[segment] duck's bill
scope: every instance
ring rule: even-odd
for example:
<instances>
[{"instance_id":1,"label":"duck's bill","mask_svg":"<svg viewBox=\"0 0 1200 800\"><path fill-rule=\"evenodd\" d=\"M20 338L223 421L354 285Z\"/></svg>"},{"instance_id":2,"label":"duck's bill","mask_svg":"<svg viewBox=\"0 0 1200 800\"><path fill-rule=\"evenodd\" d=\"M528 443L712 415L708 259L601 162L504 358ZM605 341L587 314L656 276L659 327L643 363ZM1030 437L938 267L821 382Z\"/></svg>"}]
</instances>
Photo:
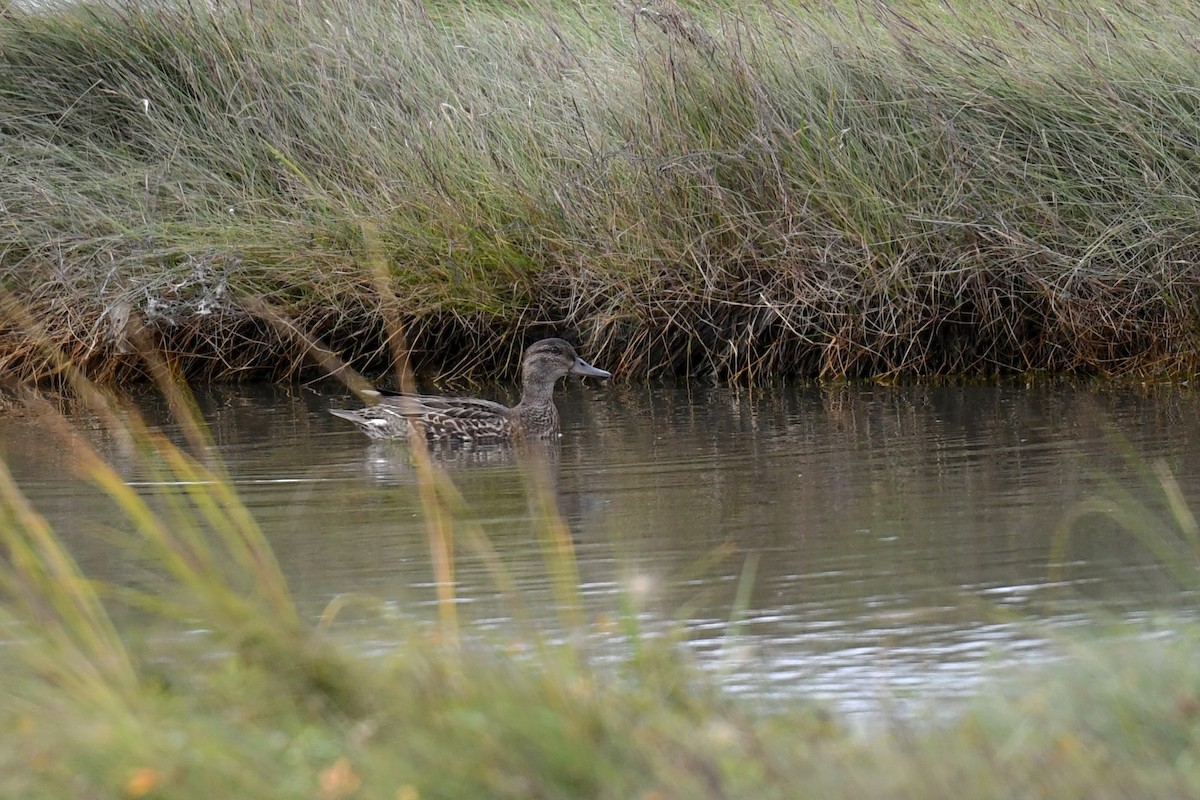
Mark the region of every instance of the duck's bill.
<instances>
[{"instance_id":1,"label":"duck's bill","mask_svg":"<svg viewBox=\"0 0 1200 800\"><path fill-rule=\"evenodd\" d=\"M595 367L582 360L581 358L576 357L575 361L569 372L573 374L607 379L612 377L610 372Z\"/></svg>"}]
</instances>

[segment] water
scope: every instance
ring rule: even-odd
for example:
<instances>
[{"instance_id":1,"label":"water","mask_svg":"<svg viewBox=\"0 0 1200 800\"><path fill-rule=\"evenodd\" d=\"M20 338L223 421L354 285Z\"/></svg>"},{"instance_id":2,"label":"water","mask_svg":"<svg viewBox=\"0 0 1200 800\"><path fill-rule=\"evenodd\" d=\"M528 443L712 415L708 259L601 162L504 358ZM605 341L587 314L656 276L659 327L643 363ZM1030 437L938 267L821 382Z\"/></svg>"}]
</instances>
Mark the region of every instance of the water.
<instances>
[{"instance_id":1,"label":"water","mask_svg":"<svg viewBox=\"0 0 1200 800\"><path fill-rule=\"evenodd\" d=\"M1109 515L1077 519L1065 550L1055 553L1056 530L1090 497L1109 508L1139 503L1138 515L1164 536L1173 536L1154 465L1167 466L1194 507L1200 508L1200 430L1195 393L1181 389L1065 385L941 388L777 386L755 391L691 386L596 387L571 383L558 396L565 427L554 472L556 500L573 537L589 620L613 616L620 592L635 598L650 629L681 619L700 660L734 692L826 699L853 716L910 701L933 706L971 693L988 671L1046 657L1048 642L1099 613L1133 621L1189 612L1195 599ZM325 409L354 403L331 387L215 388L200 398L218 449L242 497L266 530L303 609L314 616L339 593L358 592L379 598L398 613L433 618L435 593L414 471L402 446L373 443ZM136 580L134 559L95 534L116 519L103 499L70 477L70 458L31 418L16 416L0 421L0 447L28 495L63 533L89 572L113 580ZM506 453L484 449L442 457L539 623L552 630L560 621L520 468ZM483 562L464 543L458 565L461 612L471 627L503 636L516 627ZM82 417L87 434L148 494L176 491L177 487L153 485L124 459L119 444ZM138 397L149 418L178 436L161 403Z\"/></svg>"}]
</instances>

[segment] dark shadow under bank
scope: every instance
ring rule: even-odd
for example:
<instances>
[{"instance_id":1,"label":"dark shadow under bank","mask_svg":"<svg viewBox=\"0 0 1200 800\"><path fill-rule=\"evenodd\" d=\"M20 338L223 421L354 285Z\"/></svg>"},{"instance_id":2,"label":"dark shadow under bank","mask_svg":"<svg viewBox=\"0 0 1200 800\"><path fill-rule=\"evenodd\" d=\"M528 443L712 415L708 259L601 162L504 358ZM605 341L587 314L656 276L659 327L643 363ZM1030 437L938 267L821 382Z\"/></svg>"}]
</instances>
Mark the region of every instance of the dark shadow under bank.
<instances>
[{"instance_id":1,"label":"dark shadow under bank","mask_svg":"<svg viewBox=\"0 0 1200 800\"><path fill-rule=\"evenodd\" d=\"M736 336L740 320L729 319L723 331L714 324L697 324L691 329L644 328L615 331L591 319L553 325L494 320L474 321L456 317L445 319L412 318L402 327L409 342L409 366L427 382L509 380L518 374L521 352L528 344L548 335L566 337L622 382L661 378L719 381L759 386L781 379L835 381L860 379L906 383L966 383L1032 379L1040 382L1094 378L1159 382L1187 381L1200 367L1200 348L1171 344L1150 335L1091 345L1089 354L1068 354L1045 338L1032 323L1022 326L1030 332L1025 340L1000 343L962 321L939 325L927 335L881 347L824 337L801 340L775 325L760 325L754 337ZM234 311L215 317L202 317L147 326L156 347L180 376L192 380L311 380L324 374L302 345L248 312ZM61 378L56 351L73 355L72 362L94 381L118 385L148 380L140 355L118 338L88 345L57 333L49 347L45 343L48 331L29 333L11 328L0 333L0 361L10 378L50 387ZM308 331L351 366L367 375L388 376L396 367L381 319L339 319L335 310L327 309Z\"/></svg>"}]
</instances>

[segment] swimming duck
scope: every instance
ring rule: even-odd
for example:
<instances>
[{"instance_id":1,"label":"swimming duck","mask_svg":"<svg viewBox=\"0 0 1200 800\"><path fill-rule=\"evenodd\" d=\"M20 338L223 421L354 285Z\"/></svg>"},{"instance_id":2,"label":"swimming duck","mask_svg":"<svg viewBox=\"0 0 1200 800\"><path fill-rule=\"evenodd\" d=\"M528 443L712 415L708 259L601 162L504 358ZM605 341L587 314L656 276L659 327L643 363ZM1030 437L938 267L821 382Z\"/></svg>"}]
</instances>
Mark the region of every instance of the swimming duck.
<instances>
[{"instance_id":1,"label":"swimming duck","mask_svg":"<svg viewBox=\"0 0 1200 800\"><path fill-rule=\"evenodd\" d=\"M513 407L482 399L417 395L380 396L379 403L356 410L331 409L332 414L355 423L372 439L408 439L411 426L424 433L428 441L499 442L555 436L559 431L559 416L553 401L553 392L558 379L569 374L610 379L611 373L593 366L582 360L568 342L555 337L534 342L525 352L523 359L521 401Z\"/></svg>"}]
</instances>

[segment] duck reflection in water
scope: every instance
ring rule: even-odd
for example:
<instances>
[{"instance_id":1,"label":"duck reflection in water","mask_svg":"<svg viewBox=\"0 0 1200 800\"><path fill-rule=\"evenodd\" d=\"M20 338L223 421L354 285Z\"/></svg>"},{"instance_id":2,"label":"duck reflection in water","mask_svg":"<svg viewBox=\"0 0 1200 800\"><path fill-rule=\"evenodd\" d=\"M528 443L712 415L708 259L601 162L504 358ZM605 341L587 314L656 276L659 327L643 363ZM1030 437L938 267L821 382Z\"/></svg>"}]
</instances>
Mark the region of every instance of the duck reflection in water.
<instances>
[{"instance_id":1,"label":"duck reflection in water","mask_svg":"<svg viewBox=\"0 0 1200 800\"><path fill-rule=\"evenodd\" d=\"M561 445L559 437L508 442L464 443L453 441L429 443L426 450L432 463L441 469L451 472L467 469L509 469L513 467L534 468L552 475L557 473L560 461ZM380 441L369 444L364 453L363 464L371 479L379 483L396 485L412 483L416 475L415 457L407 447L397 447L389 442Z\"/></svg>"}]
</instances>

